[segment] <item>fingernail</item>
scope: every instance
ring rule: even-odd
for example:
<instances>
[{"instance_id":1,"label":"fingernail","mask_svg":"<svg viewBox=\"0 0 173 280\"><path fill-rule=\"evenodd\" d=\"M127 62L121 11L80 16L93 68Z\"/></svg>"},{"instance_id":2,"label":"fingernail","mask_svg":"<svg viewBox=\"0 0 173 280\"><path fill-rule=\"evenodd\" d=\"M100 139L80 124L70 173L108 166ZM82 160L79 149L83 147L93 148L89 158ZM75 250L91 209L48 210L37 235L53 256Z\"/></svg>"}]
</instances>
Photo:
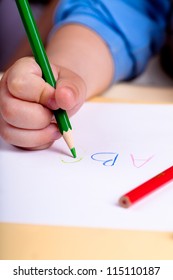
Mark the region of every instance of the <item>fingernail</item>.
<instances>
[{"instance_id":1,"label":"fingernail","mask_svg":"<svg viewBox=\"0 0 173 280\"><path fill-rule=\"evenodd\" d=\"M64 109L65 108L67 110L71 110L74 106L76 103L75 91L69 87L60 87L59 89L58 87L57 101L59 106Z\"/></svg>"},{"instance_id":2,"label":"fingernail","mask_svg":"<svg viewBox=\"0 0 173 280\"><path fill-rule=\"evenodd\" d=\"M74 98L74 92L70 87L64 86L66 87L62 87L61 90L63 92L71 98Z\"/></svg>"},{"instance_id":3,"label":"fingernail","mask_svg":"<svg viewBox=\"0 0 173 280\"><path fill-rule=\"evenodd\" d=\"M56 140L60 138L61 137L61 133L59 131L55 131L52 136L52 140Z\"/></svg>"},{"instance_id":4,"label":"fingernail","mask_svg":"<svg viewBox=\"0 0 173 280\"><path fill-rule=\"evenodd\" d=\"M54 98L49 98L47 102L47 106L51 109L54 110L58 108L56 107L58 107Z\"/></svg>"}]
</instances>

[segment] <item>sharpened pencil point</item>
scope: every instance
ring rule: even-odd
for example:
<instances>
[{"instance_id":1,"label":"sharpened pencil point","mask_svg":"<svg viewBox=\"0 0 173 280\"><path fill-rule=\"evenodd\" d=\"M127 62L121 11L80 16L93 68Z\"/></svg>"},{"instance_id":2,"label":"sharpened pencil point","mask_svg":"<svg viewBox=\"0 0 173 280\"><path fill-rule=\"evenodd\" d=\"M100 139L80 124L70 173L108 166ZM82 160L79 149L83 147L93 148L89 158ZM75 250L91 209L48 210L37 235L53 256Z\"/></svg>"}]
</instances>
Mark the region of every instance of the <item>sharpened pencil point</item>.
<instances>
[{"instance_id":1,"label":"sharpened pencil point","mask_svg":"<svg viewBox=\"0 0 173 280\"><path fill-rule=\"evenodd\" d=\"M75 148L73 148L72 147L71 152L74 158L76 158L77 157Z\"/></svg>"}]
</instances>

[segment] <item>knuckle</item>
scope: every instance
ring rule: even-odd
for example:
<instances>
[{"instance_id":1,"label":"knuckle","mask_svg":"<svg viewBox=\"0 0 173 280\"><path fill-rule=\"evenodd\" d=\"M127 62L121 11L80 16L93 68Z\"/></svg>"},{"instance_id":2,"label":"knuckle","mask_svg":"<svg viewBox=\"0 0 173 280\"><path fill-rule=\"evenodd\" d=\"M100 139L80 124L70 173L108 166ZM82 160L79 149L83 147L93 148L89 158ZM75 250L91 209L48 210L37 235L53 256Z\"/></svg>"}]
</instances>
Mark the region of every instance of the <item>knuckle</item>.
<instances>
[{"instance_id":1,"label":"knuckle","mask_svg":"<svg viewBox=\"0 0 173 280\"><path fill-rule=\"evenodd\" d=\"M16 111L14 106L12 106L9 104L4 103L2 107L1 105L1 112L3 119L7 122L9 122L14 119L16 115Z\"/></svg>"},{"instance_id":2,"label":"knuckle","mask_svg":"<svg viewBox=\"0 0 173 280\"><path fill-rule=\"evenodd\" d=\"M9 80L8 82L8 86L11 93L16 92L16 93L20 93L20 95L23 91L26 85L26 79L24 77L20 76L16 77L14 77Z\"/></svg>"},{"instance_id":3,"label":"knuckle","mask_svg":"<svg viewBox=\"0 0 173 280\"><path fill-rule=\"evenodd\" d=\"M7 143L12 144L11 137L10 129L9 128L7 124L3 124L5 125L0 125L0 135Z\"/></svg>"}]
</instances>

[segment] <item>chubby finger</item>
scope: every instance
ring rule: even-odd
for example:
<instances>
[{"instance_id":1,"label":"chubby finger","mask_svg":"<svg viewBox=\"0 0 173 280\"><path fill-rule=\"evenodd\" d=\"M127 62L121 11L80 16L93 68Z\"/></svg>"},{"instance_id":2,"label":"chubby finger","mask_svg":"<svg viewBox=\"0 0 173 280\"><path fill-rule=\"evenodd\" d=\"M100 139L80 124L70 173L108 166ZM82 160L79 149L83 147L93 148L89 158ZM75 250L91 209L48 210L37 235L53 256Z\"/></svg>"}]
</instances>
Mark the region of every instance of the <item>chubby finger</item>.
<instances>
[{"instance_id":1,"label":"chubby finger","mask_svg":"<svg viewBox=\"0 0 173 280\"><path fill-rule=\"evenodd\" d=\"M30 129L42 129L46 127L50 124L52 117L52 112L47 108L40 104L31 102L24 101L13 97L5 88L3 94L1 94L0 103L0 112L3 118L7 123L11 125L19 128Z\"/></svg>"},{"instance_id":2,"label":"chubby finger","mask_svg":"<svg viewBox=\"0 0 173 280\"><path fill-rule=\"evenodd\" d=\"M16 146L25 148L30 149L35 149L40 147L40 148L48 146L56 140L60 138L61 134L58 130L56 124L51 124L45 128L44 129L36 130L19 129L8 124L3 120L1 116L0 117L0 134L3 139L8 143Z\"/></svg>"},{"instance_id":3,"label":"chubby finger","mask_svg":"<svg viewBox=\"0 0 173 280\"><path fill-rule=\"evenodd\" d=\"M32 102L40 103L44 105L46 105L48 99L54 96L55 89L47 83L46 83L42 77L42 73L41 69L34 59L29 57L24 58L20 59L9 69L7 77L7 81L6 81L8 89L13 96L19 99ZM58 76L58 70L56 70L56 68L52 66L54 73L55 78L59 77Z\"/></svg>"}]
</instances>

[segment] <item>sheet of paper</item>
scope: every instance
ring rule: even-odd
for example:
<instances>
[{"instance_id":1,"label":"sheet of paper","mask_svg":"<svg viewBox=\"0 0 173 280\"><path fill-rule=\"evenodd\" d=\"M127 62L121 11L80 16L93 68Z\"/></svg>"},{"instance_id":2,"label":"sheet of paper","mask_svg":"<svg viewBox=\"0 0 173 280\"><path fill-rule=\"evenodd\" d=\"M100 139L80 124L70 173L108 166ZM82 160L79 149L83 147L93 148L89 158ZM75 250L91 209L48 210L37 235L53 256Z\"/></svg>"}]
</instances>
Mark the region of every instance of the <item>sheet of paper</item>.
<instances>
[{"instance_id":1,"label":"sheet of paper","mask_svg":"<svg viewBox=\"0 0 173 280\"><path fill-rule=\"evenodd\" d=\"M154 105L94 103L86 103L76 115L71 118L76 149L79 156L74 160L62 138L47 150L39 151L26 151L10 146L0 139L0 222L6 222L88 227L95 227L119 229L139 229L150 230L173 231L173 182L171 182L128 209L121 208L117 203L120 196L130 190L169 167L173 164L173 105Z\"/></svg>"}]
</instances>

